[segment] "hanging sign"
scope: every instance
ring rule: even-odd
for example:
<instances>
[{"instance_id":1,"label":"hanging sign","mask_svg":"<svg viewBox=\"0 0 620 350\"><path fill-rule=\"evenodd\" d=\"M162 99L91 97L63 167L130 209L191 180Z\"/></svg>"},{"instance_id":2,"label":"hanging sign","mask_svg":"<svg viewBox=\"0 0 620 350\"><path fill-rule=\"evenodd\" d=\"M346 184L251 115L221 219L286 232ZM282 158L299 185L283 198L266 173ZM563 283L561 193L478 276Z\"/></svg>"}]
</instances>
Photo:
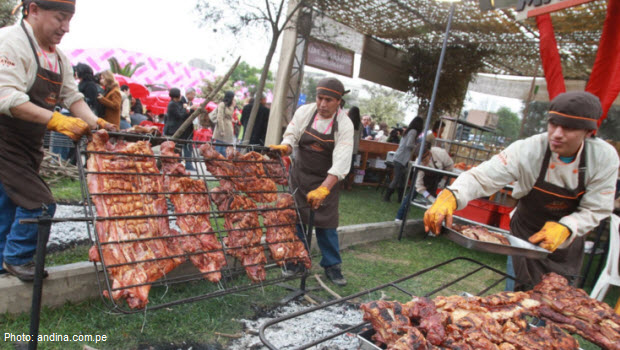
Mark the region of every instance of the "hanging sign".
<instances>
[{"instance_id":1,"label":"hanging sign","mask_svg":"<svg viewBox=\"0 0 620 350\"><path fill-rule=\"evenodd\" d=\"M527 18L534 17L544 14L556 11L590 2L595 0L517 0L516 10L517 14L515 19L519 20L523 20Z\"/></svg>"},{"instance_id":2,"label":"hanging sign","mask_svg":"<svg viewBox=\"0 0 620 350\"><path fill-rule=\"evenodd\" d=\"M306 58L306 65L338 74L350 77L353 77L354 59L354 51L344 49L335 45L314 39L309 39Z\"/></svg>"}]
</instances>

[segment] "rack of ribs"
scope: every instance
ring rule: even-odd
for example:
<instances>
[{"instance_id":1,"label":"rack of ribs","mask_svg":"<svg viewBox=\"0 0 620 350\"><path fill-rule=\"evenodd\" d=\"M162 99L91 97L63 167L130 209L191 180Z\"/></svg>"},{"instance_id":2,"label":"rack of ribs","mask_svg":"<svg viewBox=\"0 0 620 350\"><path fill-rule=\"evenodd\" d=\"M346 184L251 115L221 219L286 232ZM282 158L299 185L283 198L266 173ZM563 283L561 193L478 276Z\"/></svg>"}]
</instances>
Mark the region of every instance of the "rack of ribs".
<instances>
[{"instance_id":1,"label":"rack of ribs","mask_svg":"<svg viewBox=\"0 0 620 350\"><path fill-rule=\"evenodd\" d=\"M266 241L273 258L279 266L283 266L287 262L297 263L300 262L304 264L307 269L311 269L311 261L303 243L296 234L297 215L295 209L293 196L287 193L280 193L278 197L275 207L280 209L274 210L267 207L261 213L264 219L263 222L266 228Z\"/></svg>"},{"instance_id":2,"label":"rack of ribs","mask_svg":"<svg viewBox=\"0 0 620 350\"><path fill-rule=\"evenodd\" d=\"M265 265L267 261L261 241L262 234L262 230L260 226L256 204L246 196L238 195L230 195L221 194L212 196L213 200L217 205L220 211L222 211L225 219L224 227L228 231L228 235L223 240L229 254L240 260L245 269L248 276L253 282L259 282L265 280L266 276ZM215 193L225 192L217 187L212 190Z\"/></svg>"},{"instance_id":3,"label":"rack of ribs","mask_svg":"<svg viewBox=\"0 0 620 350\"><path fill-rule=\"evenodd\" d=\"M238 191L245 192L249 197L258 202L273 202L277 200L277 187L275 182L271 179L267 177L263 164L265 160L261 154L253 151L242 155L237 152L231 152L232 148L227 149L229 160L233 161L236 171L237 176L233 180Z\"/></svg>"},{"instance_id":4,"label":"rack of ribs","mask_svg":"<svg viewBox=\"0 0 620 350\"><path fill-rule=\"evenodd\" d=\"M221 271L226 264L226 259L223 252L221 243L219 242L212 229L209 218L210 203L205 184L203 180L191 179L184 166L179 161L180 155L175 152L175 142L167 141L160 145L161 155L162 171L164 175L164 187L167 192L174 192L169 196L176 214L203 213L192 215L178 215L177 224L184 235L172 239L185 253L189 254L189 260L203 273L205 278L214 283L219 282L222 276Z\"/></svg>"},{"instance_id":5,"label":"rack of ribs","mask_svg":"<svg viewBox=\"0 0 620 350\"><path fill-rule=\"evenodd\" d=\"M158 280L184 261L183 252L170 243L170 234L165 197L161 194L163 185L150 145L145 141L130 143L122 141L112 144L106 131L97 131L87 147L87 151L107 153L91 153L87 162L87 184L95 205L98 218L95 225L101 253L95 245L89 251L89 260L101 262L106 269L111 282L112 296L106 290L103 295L117 300L124 297L131 308L144 308L148 302L148 296L152 282ZM108 217L124 217L126 218L106 220Z\"/></svg>"}]
</instances>

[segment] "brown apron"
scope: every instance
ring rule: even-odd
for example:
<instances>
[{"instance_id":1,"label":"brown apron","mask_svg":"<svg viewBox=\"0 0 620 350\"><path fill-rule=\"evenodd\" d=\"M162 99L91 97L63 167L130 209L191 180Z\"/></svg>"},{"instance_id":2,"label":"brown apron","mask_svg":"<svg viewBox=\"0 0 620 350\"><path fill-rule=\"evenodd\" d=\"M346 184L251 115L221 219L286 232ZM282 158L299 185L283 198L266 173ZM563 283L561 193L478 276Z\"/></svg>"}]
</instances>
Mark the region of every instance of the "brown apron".
<instances>
[{"instance_id":1,"label":"brown apron","mask_svg":"<svg viewBox=\"0 0 620 350\"><path fill-rule=\"evenodd\" d=\"M45 124L34 123L4 115L0 115L0 166L0 181L10 199L17 205L31 210L41 208L42 204L49 204L55 202L49 188L38 174L43 155L43 139L47 129ZM37 64L37 74L33 85L28 93L31 102L40 107L52 111L57 103L62 85L62 65L59 61L60 73L56 73L41 67L34 44L22 22L22 27L27 36Z\"/></svg>"},{"instance_id":2,"label":"brown apron","mask_svg":"<svg viewBox=\"0 0 620 350\"><path fill-rule=\"evenodd\" d=\"M294 191L296 203L299 207L301 217L304 224L308 224L310 209L307 199L307 193L319 187L328 175L328 171L332 165L332 154L335 147L335 140L334 135L338 127L337 116L334 117L334 122L330 134L322 134L312 128L312 124L316 115L316 110L299 141L296 161L291 172L291 190ZM323 202L319 209L315 210L314 223L314 227L325 228L337 228L339 217L338 211L339 193L339 186L337 185L332 188L330 193Z\"/></svg>"},{"instance_id":3,"label":"brown apron","mask_svg":"<svg viewBox=\"0 0 620 350\"><path fill-rule=\"evenodd\" d=\"M534 186L528 194L519 200L516 211L511 219L510 228L513 235L525 240L542 229L546 221L558 221L563 217L571 214L577 210L581 198L585 192L586 150L584 146L579 163L578 185L576 189L568 189L546 182L545 178L551 154L550 148L547 149L539 175ZM538 260L512 256L516 279L515 290L525 290L528 286L523 284L535 285L540 282L544 274L554 272L564 276L572 283L577 283L583 261L585 237L576 237L569 247L557 250L544 259ZM525 283L520 285L519 281Z\"/></svg>"}]
</instances>

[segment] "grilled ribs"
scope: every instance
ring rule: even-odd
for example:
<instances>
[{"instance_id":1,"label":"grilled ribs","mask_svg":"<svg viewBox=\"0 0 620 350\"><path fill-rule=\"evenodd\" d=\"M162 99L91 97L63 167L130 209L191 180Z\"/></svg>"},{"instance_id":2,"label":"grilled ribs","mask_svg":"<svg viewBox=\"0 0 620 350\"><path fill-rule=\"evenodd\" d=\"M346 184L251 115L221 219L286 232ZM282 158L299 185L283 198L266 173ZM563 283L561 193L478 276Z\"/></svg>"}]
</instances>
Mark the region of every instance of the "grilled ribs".
<instances>
[{"instance_id":1,"label":"grilled ribs","mask_svg":"<svg viewBox=\"0 0 620 350\"><path fill-rule=\"evenodd\" d=\"M240 260L245 269L248 276L253 282L260 282L266 278L266 272L264 267L267 261L261 241L262 233L259 222L256 204L247 197L239 195L226 196L221 195L212 197L220 211L232 211L223 213L225 220L224 226L228 232L228 237L222 238L229 254ZM220 192L221 190L216 187L213 192Z\"/></svg>"},{"instance_id":2,"label":"grilled ribs","mask_svg":"<svg viewBox=\"0 0 620 350\"><path fill-rule=\"evenodd\" d=\"M167 214L165 197L160 194L163 189L162 180L149 144L145 141L130 143L122 141L112 144L106 131L97 131L87 147L88 151L111 152L116 154L104 154L92 153L87 162L88 173L87 182L99 219L96 223L96 230L101 249L101 255L97 247L91 247L88 258L92 261L101 261L108 271L113 288L111 297L105 290L104 295L115 299L126 298L128 305L132 308L144 308L148 302L148 294L151 287L149 283L157 280L169 272L185 260L182 256L183 252L170 242L168 216L143 218L139 216ZM134 218L104 220L105 217L123 217L138 216Z\"/></svg>"},{"instance_id":3,"label":"grilled ribs","mask_svg":"<svg viewBox=\"0 0 620 350\"><path fill-rule=\"evenodd\" d=\"M544 277L543 281L531 292L502 292L484 297L440 296L432 300L416 297L406 304L387 301L371 302L360 306L364 313L364 320L370 321L375 330L374 341L391 349L492 349L509 350L578 349L579 345L576 340L561 329L576 332L606 349L617 349L617 317L608 305L601 306L599 302L587 297L585 292L569 287L563 277L551 274ZM544 327L536 327L528 325L525 315L542 317L548 321ZM589 318L594 324L585 329L585 314L596 313ZM590 311L577 310L585 308Z\"/></svg>"},{"instance_id":4,"label":"grilled ribs","mask_svg":"<svg viewBox=\"0 0 620 350\"><path fill-rule=\"evenodd\" d=\"M182 231L184 235L176 237L172 240L186 253L189 254L189 260L203 273L205 278L214 283L219 282L221 278L221 269L226 265L226 261L221 244L215 236L210 223L208 212L210 208L210 203L205 184L203 180L191 179L183 164L179 162L180 156L175 150L175 142L167 141L161 144L162 164L162 171L165 176L164 181L164 187L167 192L179 193L169 195L176 214L198 213L202 212L204 214L188 215L178 215L177 224Z\"/></svg>"},{"instance_id":5,"label":"grilled ribs","mask_svg":"<svg viewBox=\"0 0 620 350\"><path fill-rule=\"evenodd\" d=\"M228 158L223 156L208 143L200 146L200 151L204 158L208 170L212 174L220 181L220 187L224 190L230 192L234 190L244 192L251 198L258 202L272 202L276 200L277 187L274 181L268 178L263 167L264 158L256 152L251 152L241 155L229 147L227 151Z\"/></svg>"},{"instance_id":6,"label":"grilled ribs","mask_svg":"<svg viewBox=\"0 0 620 350\"><path fill-rule=\"evenodd\" d=\"M301 261L307 269L311 269L311 261L307 251L303 243L296 234L297 215L294 206L294 199L291 194L278 194L278 198L275 207L280 209L274 210L266 206L261 213L264 219L263 222L266 228L266 240L272 257L279 266L283 266L287 262L297 263Z\"/></svg>"},{"instance_id":7,"label":"grilled ribs","mask_svg":"<svg viewBox=\"0 0 620 350\"><path fill-rule=\"evenodd\" d=\"M485 242L500 244L505 245L511 245L508 239L499 233L490 231L486 228L481 226L463 225L455 224L454 223L453 228L460 233L468 238Z\"/></svg>"}]
</instances>

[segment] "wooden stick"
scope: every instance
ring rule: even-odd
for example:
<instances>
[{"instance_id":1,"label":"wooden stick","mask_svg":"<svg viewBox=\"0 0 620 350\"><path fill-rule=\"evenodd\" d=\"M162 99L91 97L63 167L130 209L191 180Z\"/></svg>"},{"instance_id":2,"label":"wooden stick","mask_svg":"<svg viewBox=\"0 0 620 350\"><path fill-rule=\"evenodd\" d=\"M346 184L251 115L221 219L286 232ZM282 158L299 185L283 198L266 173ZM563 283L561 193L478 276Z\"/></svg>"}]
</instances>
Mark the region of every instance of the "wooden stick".
<instances>
[{"instance_id":1,"label":"wooden stick","mask_svg":"<svg viewBox=\"0 0 620 350\"><path fill-rule=\"evenodd\" d=\"M242 338L242 335L240 334L231 334L216 332L214 332L214 334L220 336L228 338L237 339Z\"/></svg>"},{"instance_id":2,"label":"wooden stick","mask_svg":"<svg viewBox=\"0 0 620 350\"><path fill-rule=\"evenodd\" d=\"M314 276L320 286L333 296L339 299L342 297L325 285L318 274L315 274Z\"/></svg>"},{"instance_id":3,"label":"wooden stick","mask_svg":"<svg viewBox=\"0 0 620 350\"><path fill-rule=\"evenodd\" d=\"M179 138L183 133L193 122L195 118L204 113L206 113L205 108L208 103L214 98L228 80L236 68L240 60L240 55L235 62L231 67L227 73L218 84L205 99L198 109L195 110L182 124L177 131L173 134L172 138Z\"/></svg>"},{"instance_id":4,"label":"wooden stick","mask_svg":"<svg viewBox=\"0 0 620 350\"><path fill-rule=\"evenodd\" d=\"M311 303L311 304L318 305L319 303L307 295L304 295L304 299Z\"/></svg>"}]
</instances>

